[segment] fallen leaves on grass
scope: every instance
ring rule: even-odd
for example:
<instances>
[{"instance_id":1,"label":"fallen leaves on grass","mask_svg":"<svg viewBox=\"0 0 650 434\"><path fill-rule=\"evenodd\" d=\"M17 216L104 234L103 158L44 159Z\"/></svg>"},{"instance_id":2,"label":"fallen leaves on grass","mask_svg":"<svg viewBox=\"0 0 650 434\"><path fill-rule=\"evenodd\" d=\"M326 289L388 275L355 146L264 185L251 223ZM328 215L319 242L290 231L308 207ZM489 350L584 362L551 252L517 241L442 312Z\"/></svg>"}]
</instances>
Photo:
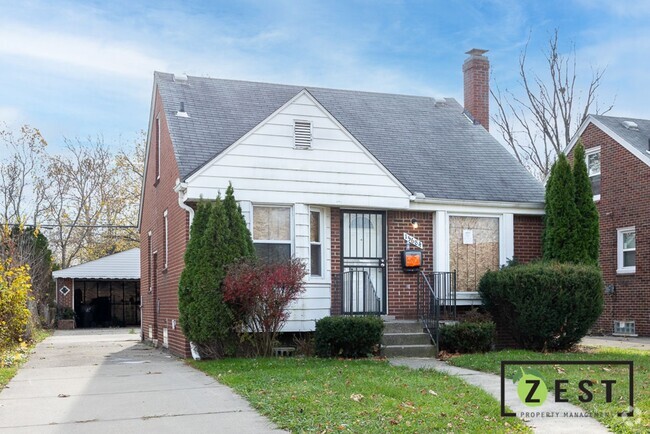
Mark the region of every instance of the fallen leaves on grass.
<instances>
[{"instance_id":1,"label":"fallen leaves on grass","mask_svg":"<svg viewBox=\"0 0 650 434\"><path fill-rule=\"evenodd\" d=\"M356 402L359 402L365 397L361 394L352 394L350 397L350 399Z\"/></svg>"}]
</instances>

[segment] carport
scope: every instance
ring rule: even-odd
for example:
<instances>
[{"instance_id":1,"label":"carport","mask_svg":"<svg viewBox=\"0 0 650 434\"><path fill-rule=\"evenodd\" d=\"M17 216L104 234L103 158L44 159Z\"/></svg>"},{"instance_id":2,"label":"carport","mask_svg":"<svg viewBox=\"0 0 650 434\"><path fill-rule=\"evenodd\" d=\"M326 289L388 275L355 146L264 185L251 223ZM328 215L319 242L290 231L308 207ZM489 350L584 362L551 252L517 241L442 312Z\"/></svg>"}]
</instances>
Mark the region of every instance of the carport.
<instances>
[{"instance_id":1,"label":"carport","mask_svg":"<svg viewBox=\"0 0 650 434\"><path fill-rule=\"evenodd\" d=\"M75 328L140 326L140 250L136 248L130 250L103 257L99 259L65 269L53 272L53 277L56 282L56 302L59 312L73 310L75 315Z\"/></svg>"}]
</instances>

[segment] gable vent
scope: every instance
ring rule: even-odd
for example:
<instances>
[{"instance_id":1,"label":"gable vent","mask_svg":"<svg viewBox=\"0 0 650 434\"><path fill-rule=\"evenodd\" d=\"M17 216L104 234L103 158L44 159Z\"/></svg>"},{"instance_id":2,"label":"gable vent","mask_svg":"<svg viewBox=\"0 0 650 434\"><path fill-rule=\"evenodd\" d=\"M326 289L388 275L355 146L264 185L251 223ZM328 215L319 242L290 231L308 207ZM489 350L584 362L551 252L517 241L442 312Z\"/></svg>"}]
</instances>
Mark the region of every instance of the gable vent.
<instances>
[{"instance_id":1,"label":"gable vent","mask_svg":"<svg viewBox=\"0 0 650 434\"><path fill-rule=\"evenodd\" d=\"M312 142L312 126L311 122L307 121L294 120L294 144L295 148L300 149L307 149L311 148Z\"/></svg>"}]
</instances>

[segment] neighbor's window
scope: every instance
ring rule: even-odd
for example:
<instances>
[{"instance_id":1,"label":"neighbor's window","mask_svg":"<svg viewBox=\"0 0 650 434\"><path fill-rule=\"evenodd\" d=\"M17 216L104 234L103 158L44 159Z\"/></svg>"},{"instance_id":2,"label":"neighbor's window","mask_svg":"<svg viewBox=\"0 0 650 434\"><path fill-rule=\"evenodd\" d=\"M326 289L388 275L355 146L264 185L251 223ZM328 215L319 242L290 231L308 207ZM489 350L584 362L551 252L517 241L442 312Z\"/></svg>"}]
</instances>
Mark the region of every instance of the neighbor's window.
<instances>
[{"instance_id":1,"label":"neighbor's window","mask_svg":"<svg viewBox=\"0 0 650 434\"><path fill-rule=\"evenodd\" d=\"M618 229L617 231L618 247L617 273L634 273L636 270L636 236L634 227Z\"/></svg>"},{"instance_id":2,"label":"neighbor's window","mask_svg":"<svg viewBox=\"0 0 650 434\"><path fill-rule=\"evenodd\" d=\"M160 118L156 116L155 123L155 146L156 158L155 162L156 162L155 166L156 172L156 180L160 179L161 154L161 143L160 137L161 133L160 124Z\"/></svg>"},{"instance_id":3,"label":"neighbor's window","mask_svg":"<svg viewBox=\"0 0 650 434\"><path fill-rule=\"evenodd\" d=\"M321 230L321 212L317 210L312 210L310 213L310 272L311 276L322 276L322 253Z\"/></svg>"},{"instance_id":4,"label":"neighbor's window","mask_svg":"<svg viewBox=\"0 0 650 434\"><path fill-rule=\"evenodd\" d=\"M588 150L586 156L586 161L588 172L589 177L591 182L592 189L592 193L596 200L600 199L601 189L601 179L600 148L596 148L593 150Z\"/></svg>"},{"instance_id":5,"label":"neighbor's window","mask_svg":"<svg viewBox=\"0 0 650 434\"><path fill-rule=\"evenodd\" d=\"M489 270L498 270L500 265L499 226L499 217L449 216L449 238L450 270L457 270L457 291L477 291L479 280Z\"/></svg>"},{"instance_id":6,"label":"neighbor's window","mask_svg":"<svg viewBox=\"0 0 650 434\"><path fill-rule=\"evenodd\" d=\"M291 230L291 207L254 206L253 211L253 240L258 258L269 262L290 259L292 253Z\"/></svg>"}]
</instances>

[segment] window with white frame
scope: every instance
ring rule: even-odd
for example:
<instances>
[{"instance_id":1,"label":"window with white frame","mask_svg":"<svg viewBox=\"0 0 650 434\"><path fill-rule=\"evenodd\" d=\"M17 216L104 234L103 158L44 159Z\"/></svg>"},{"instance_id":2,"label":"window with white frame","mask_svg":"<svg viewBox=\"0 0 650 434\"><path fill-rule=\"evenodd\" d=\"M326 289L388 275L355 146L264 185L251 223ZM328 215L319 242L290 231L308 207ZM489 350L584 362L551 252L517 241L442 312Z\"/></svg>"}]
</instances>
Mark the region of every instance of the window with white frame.
<instances>
[{"instance_id":1,"label":"window with white frame","mask_svg":"<svg viewBox=\"0 0 650 434\"><path fill-rule=\"evenodd\" d=\"M635 273L636 269L636 235L634 227L630 227L626 228L617 229L617 273L623 274L628 273Z\"/></svg>"},{"instance_id":2,"label":"window with white frame","mask_svg":"<svg viewBox=\"0 0 650 434\"><path fill-rule=\"evenodd\" d=\"M456 270L457 276L457 291L477 291L478 285L481 278L488 270L498 270L500 266L500 217L452 215L449 218L449 262L450 270Z\"/></svg>"},{"instance_id":3,"label":"window with white frame","mask_svg":"<svg viewBox=\"0 0 650 434\"><path fill-rule=\"evenodd\" d=\"M312 209L310 212L310 272L311 276L322 276L322 222L321 218L322 214L320 210L316 209Z\"/></svg>"},{"instance_id":4,"label":"window with white frame","mask_svg":"<svg viewBox=\"0 0 650 434\"><path fill-rule=\"evenodd\" d=\"M588 173L589 178L591 183L592 191L595 200L600 199L601 189L601 170L600 155L601 157L600 147L587 150L586 155L586 162Z\"/></svg>"},{"instance_id":5,"label":"window with white frame","mask_svg":"<svg viewBox=\"0 0 650 434\"><path fill-rule=\"evenodd\" d=\"M164 269L168 268L169 247L168 238L168 212L166 209L163 214L164 226Z\"/></svg>"},{"instance_id":6,"label":"window with white frame","mask_svg":"<svg viewBox=\"0 0 650 434\"><path fill-rule=\"evenodd\" d=\"M155 123L155 146L156 158L155 162L156 162L155 166L156 172L156 180L160 180L161 156L161 141L160 137L161 133L160 122L160 118L156 116Z\"/></svg>"},{"instance_id":7,"label":"window with white frame","mask_svg":"<svg viewBox=\"0 0 650 434\"><path fill-rule=\"evenodd\" d=\"M291 218L291 207L285 206L259 206L257 205L253 207L253 240L258 258L270 262L290 259L292 255Z\"/></svg>"}]
</instances>

